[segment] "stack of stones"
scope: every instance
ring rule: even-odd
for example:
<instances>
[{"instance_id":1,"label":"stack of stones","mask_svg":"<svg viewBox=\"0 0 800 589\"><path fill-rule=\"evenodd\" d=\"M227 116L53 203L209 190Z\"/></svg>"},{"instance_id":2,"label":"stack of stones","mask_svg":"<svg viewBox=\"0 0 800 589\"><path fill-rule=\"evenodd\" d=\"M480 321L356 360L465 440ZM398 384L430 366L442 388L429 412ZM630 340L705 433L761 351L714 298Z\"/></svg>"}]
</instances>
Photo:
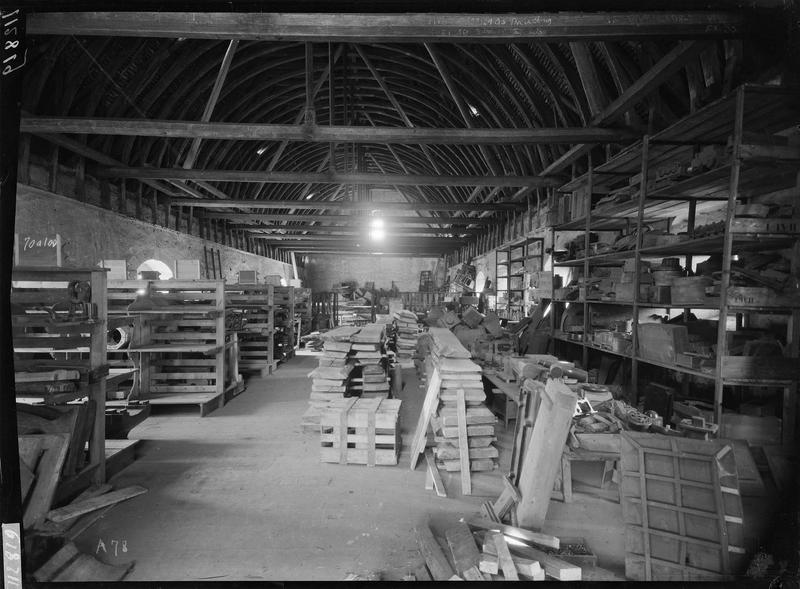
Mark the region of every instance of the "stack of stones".
<instances>
[{"instance_id":1,"label":"stack of stones","mask_svg":"<svg viewBox=\"0 0 800 589\"><path fill-rule=\"evenodd\" d=\"M416 314L409 310L401 310L394 313L393 317L395 325L395 344L397 352L397 358L400 363L407 365L411 363L417 347L417 342L420 332Z\"/></svg>"}]
</instances>

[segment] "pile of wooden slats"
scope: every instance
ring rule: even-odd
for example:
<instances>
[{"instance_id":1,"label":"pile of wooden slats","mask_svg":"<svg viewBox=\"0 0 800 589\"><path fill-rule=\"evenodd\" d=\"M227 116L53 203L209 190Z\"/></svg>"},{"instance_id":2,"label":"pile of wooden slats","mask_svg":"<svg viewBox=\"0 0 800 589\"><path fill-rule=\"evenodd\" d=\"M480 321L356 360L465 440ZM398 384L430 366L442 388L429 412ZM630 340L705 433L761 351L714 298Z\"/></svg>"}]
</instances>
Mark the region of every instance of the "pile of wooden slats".
<instances>
[{"instance_id":1,"label":"pile of wooden slats","mask_svg":"<svg viewBox=\"0 0 800 589\"><path fill-rule=\"evenodd\" d=\"M104 564L93 556L81 553L73 543L78 536L101 518L118 503L146 493L147 489L137 485L115 490L108 483L88 488L68 504L58 508L47 510L37 521L33 532L43 535L62 537L65 543L62 548L50 556L45 562L38 564L34 563L33 579L38 582L79 582L90 581L97 582L122 580L130 571L136 563L132 562L117 566Z\"/></svg>"},{"instance_id":2,"label":"pile of wooden slats","mask_svg":"<svg viewBox=\"0 0 800 589\"><path fill-rule=\"evenodd\" d=\"M416 580L432 580L436 581L453 580L483 581L512 580L544 581L546 577L561 581L577 581L582 579L581 566L565 561L552 553L560 547L559 538L509 526L497 525L479 520L474 520L467 522L461 521L447 528L443 539L434 535L429 525L422 525L415 528L419 549L426 563L415 569L413 575Z\"/></svg>"},{"instance_id":3,"label":"pile of wooden slats","mask_svg":"<svg viewBox=\"0 0 800 589\"><path fill-rule=\"evenodd\" d=\"M353 354L356 365L357 374L353 381L351 388L354 394L359 394L363 398L388 398L390 394L390 385L386 369L387 363L385 349L385 324L367 324L351 337Z\"/></svg>"},{"instance_id":4,"label":"pile of wooden slats","mask_svg":"<svg viewBox=\"0 0 800 589\"><path fill-rule=\"evenodd\" d=\"M320 336L323 341L323 355L318 358L318 367L308 375L313 379L308 409L302 417L301 426L305 429L317 431L319 427L322 410L332 401L343 398L348 391L351 374L354 364L351 351L352 345L350 339L359 328L345 327L340 327L324 333Z\"/></svg>"},{"instance_id":5,"label":"pile of wooden slats","mask_svg":"<svg viewBox=\"0 0 800 589\"><path fill-rule=\"evenodd\" d=\"M417 347L417 343L421 329L419 327L416 314L408 310L401 310L394 313L393 317L395 325L395 343L397 359L402 364L407 364L411 363Z\"/></svg>"},{"instance_id":6,"label":"pile of wooden slats","mask_svg":"<svg viewBox=\"0 0 800 589\"><path fill-rule=\"evenodd\" d=\"M470 471L489 471L497 468L498 450L494 445L496 416L486 407L480 366L470 360L470 353L447 328L433 328L429 331L432 337L431 354L427 363L429 375L435 370L439 378L438 396L439 404L431 420L435 443L434 452L438 465L448 471L461 471L462 493L469 494L471 490ZM466 454L461 451L464 447L468 448Z\"/></svg>"},{"instance_id":7,"label":"pile of wooden slats","mask_svg":"<svg viewBox=\"0 0 800 589\"><path fill-rule=\"evenodd\" d=\"M399 412L401 401L396 399L366 398L351 397L331 403L322 413L320 426L321 458L322 462L337 462L341 464L396 465L400 449L401 441L399 429Z\"/></svg>"}]
</instances>

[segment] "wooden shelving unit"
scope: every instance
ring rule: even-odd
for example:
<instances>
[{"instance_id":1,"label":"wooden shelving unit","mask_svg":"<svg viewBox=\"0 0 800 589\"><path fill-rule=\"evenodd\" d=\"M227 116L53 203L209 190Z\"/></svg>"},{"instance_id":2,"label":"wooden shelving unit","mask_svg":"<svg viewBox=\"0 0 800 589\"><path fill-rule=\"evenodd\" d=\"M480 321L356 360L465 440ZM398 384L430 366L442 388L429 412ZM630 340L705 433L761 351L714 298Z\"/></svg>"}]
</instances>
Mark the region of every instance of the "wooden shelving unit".
<instances>
[{"instance_id":1,"label":"wooden shelving unit","mask_svg":"<svg viewBox=\"0 0 800 589\"><path fill-rule=\"evenodd\" d=\"M91 432L88 441L88 454L85 461L77 459L78 471L59 482L59 494L69 494L92 484L105 483L105 390L108 367L106 359L106 325L107 319L106 270L94 268L15 267L12 274L11 313L17 382L27 384L17 392L18 402L51 405L61 405L86 399L94 404L93 414L88 416ZM54 380L48 375L57 372L71 377L63 380ZM74 284L83 295L76 299Z\"/></svg>"},{"instance_id":2,"label":"wooden shelving unit","mask_svg":"<svg viewBox=\"0 0 800 589\"><path fill-rule=\"evenodd\" d=\"M274 356L280 362L290 359L294 356L296 337L295 304L295 287L287 286L274 286L275 339Z\"/></svg>"},{"instance_id":3,"label":"wooden shelving unit","mask_svg":"<svg viewBox=\"0 0 800 589\"><path fill-rule=\"evenodd\" d=\"M225 361L226 350L229 346L226 340L224 284L222 280L178 280L156 281L125 281L140 294L129 312L140 316L140 326L129 349L140 370L140 395L152 405L199 405L201 417L226 403L227 397L237 393L238 382L225 382L229 377Z\"/></svg>"},{"instance_id":4,"label":"wooden shelving unit","mask_svg":"<svg viewBox=\"0 0 800 589\"><path fill-rule=\"evenodd\" d=\"M244 372L258 372L263 376L271 374L277 363L274 357L274 334L275 330L274 313L274 286L265 284L255 285L227 284L225 288L225 298L226 312L242 315L235 323L242 323L237 331L239 352L238 357L239 369Z\"/></svg>"},{"instance_id":5,"label":"wooden shelving unit","mask_svg":"<svg viewBox=\"0 0 800 589\"><path fill-rule=\"evenodd\" d=\"M584 230L584 255L554 262L554 268L580 270L585 279L595 268L620 266L628 259L637 270L643 261L657 261L666 257L678 257L683 268L691 268L693 258L717 254L722 260L716 296L706 296L692 301L664 302L643 299L641 272L636 272L629 300L589 299L587 290L576 300L567 301L556 294L554 318L554 339L580 347L585 366L591 349L621 356L631 362L631 381L635 388L642 365L652 365L697 378L710 379L714 388L714 421L723 427L723 391L730 386L782 389L782 440L787 445L795 439L797 392L800 370L797 335L800 331L800 297L795 290L786 295L751 295L759 290L732 284L735 256L748 252L766 253L792 249L790 274L797 277L800 254L800 209L796 202L800 189L800 146L791 143L781 133L800 122L800 95L784 88L746 85L662 131L646 137L595 168L559 189L573 194L560 202L586 214L560 219L554 232ZM656 309L680 309L686 317L693 310L718 310L714 359L700 366L685 366L641 356L639 337L641 312ZM765 315L781 316L786 325L782 357L735 356L729 353L731 336ZM613 352L591 341L593 314L602 314L609 305L627 305L632 316L630 352ZM793 205L792 217L750 218L737 213L737 206L755 203L763 197L788 199ZM646 226L677 217L686 218L687 232L666 238L670 243L644 245ZM592 254L591 232L613 231L636 236L630 249ZM580 336L557 330L567 302L581 307L584 324ZM674 173L662 173L676 162L692 161L704 150L716 150L709 165L683 168ZM694 223L701 213L722 209L724 221L712 232ZM576 196L582 196L584 202L576 204Z\"/></svg>"},{"instance_id":6,"label":"wooden shelving unit","mask_svg":"<svg viewBox=\"0 0 800 589\"><path fill-rule=\"evenodd\" d=\"M496 271L496 311L499 317L513 321L518 321L527 316L527 310L532 301L529 294L530 284L530 275L534 272L540 272L543 267L543 240L539 238L530 238L497 250Z\"/></svg>"}]
</instances>

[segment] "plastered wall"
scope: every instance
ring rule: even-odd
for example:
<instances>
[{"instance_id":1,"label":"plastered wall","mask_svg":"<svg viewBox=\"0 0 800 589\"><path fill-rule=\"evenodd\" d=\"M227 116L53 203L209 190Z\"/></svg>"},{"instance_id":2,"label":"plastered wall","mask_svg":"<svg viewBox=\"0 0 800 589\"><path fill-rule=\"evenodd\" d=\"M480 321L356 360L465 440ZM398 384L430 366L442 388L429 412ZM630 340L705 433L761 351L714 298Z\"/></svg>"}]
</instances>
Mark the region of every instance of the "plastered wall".
<instances>
[{"instance_id":1,"label":"plastered wall","mask_svg":"<svg viewBox=\"0 0 800 589\"><path fill-rule=\"evenodd\" d=\"M420 258L389 256L378 256L314 255L309 257L306 266L307 286L316 291L329 291L334 286L343 282L354 281L360 286L372 281L377 289L390 289L393 281L401 292L418 291L420 271L437 271L438 258Z\"/></svg>"},{"instance_id":2,"label":"plastered wall","mask_svg":"<svg viewBox=\"0 0 800 589\"><path fill-rule=\"evenodd\" d=\"M136 269L144 260L157 259L167 264L175 272L175 259L200 259L201 276L206 277L204 247L219 249L224 279L228 282L236 282L239 270L257 270L259 282L267 275L277 275L288 280L293 278L293 266L216 243L130 218L93 205L84 203L40 189L20 184L18 188L15 232L47 235L60 234L63 242L62 250L63 266L95 266L103 259L126 259L128 268L128 278L135 278Z\"/></svg>"}]
</instances>

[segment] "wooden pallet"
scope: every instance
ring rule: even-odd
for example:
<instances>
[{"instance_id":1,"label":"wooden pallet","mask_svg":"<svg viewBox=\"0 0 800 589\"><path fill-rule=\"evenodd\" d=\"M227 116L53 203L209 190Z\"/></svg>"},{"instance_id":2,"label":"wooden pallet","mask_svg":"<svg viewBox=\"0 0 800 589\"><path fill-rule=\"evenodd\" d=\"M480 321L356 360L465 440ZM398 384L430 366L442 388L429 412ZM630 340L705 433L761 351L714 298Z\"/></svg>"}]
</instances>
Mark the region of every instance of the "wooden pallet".
<instances>
[{"instance_id":1,"label":"wooden pallet","mask_svg":"<svg viewBox=\"0 0 800 589\"><path fill-rule=\"evenodd\" d=\"M636 432L621 432L621 498L626 531L626 578L639 581L727 581L740 573L745 558L742 502L739 492L736 464L732 446L716 441L703 441Z\"/></svg>"},{"instance_id":2,"label":"wooden pallet","mask_svg":"<svg viewBox=\"0 0 800 589\"><path fill-rule=\"evenodd\" d=\"M185 394L177 393L170 393L154 394L149 397L150 404L156 406L175 406L198 405L200 412L200 416L203 417L215 410L223 406L225 402L225 393L202 393L194 392Z\"/></svg>"},{"instance_id":3,"label":"wooden pallet","mask_svg":"<svg viewBox=\"0 0 800 589\"><path fill-rule=\"evenodd\" d=\"M331 407L322 413L320 423L321 459L324 462L337 462L341 464L392 465L397 464L401 441L399 429L399 416L400 400L380 399L360 399L350 397L335 403L331 402Z\"/></svg>"}]
</instances>

